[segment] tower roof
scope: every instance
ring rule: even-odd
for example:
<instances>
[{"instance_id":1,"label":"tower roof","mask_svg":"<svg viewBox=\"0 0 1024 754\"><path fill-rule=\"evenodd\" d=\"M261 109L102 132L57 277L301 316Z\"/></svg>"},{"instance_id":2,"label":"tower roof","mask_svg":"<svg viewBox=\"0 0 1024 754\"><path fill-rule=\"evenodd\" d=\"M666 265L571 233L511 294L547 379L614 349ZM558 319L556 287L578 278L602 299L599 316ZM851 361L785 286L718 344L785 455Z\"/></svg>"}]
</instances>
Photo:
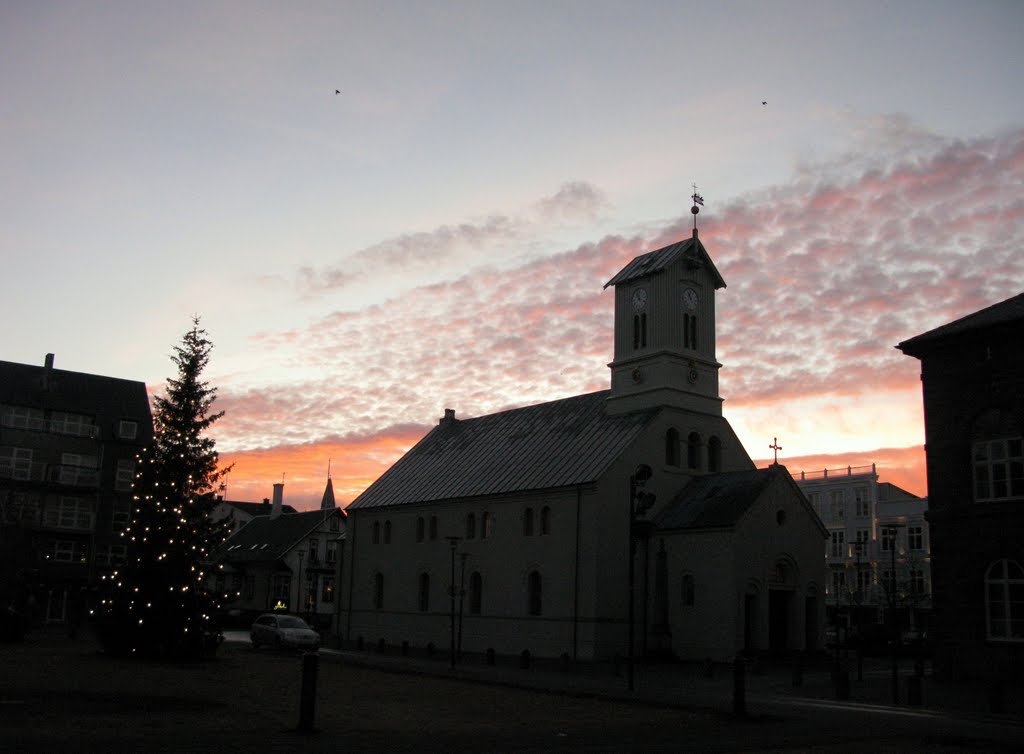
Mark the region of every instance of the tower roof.
<instances>
[{"instance_id":1,"label":"tower roof","mask_svg":"<svg viewBox=\"0 0 1024 754\"><path fill-rule=\"evenodd\" d=\"M1024 292L1003 301L975 312L899 343L896 347L908 355L920 357L923 352L952 338L979 330L1007 325L1015 322L1020 323L1024 322Z\"/></svg>"},{"instance_id":2,"label":"tower roof","mask_svg":"<svg viewBox=\"0 0 1024 754\"><path fill-rule=\"evenodd\" d=\"M329 476L328 478L321 502L320 509L323 510L330 510L336 508L336 504L333 487L332 480Z\"/></svg>"},{"instance_id":3,"label":"tower roof","mask_svg":"<svg viewBox=\"0 0 1024 754\"><path fill-rule=\"evenodd\" d=\"M697 266L707 266L717 289L726 287L726 283L718 271L694 230L694 236L636 257L603 286L605 288L663 272L678 260L683 259L689 264Z\"/></svg>"}]
</instances>

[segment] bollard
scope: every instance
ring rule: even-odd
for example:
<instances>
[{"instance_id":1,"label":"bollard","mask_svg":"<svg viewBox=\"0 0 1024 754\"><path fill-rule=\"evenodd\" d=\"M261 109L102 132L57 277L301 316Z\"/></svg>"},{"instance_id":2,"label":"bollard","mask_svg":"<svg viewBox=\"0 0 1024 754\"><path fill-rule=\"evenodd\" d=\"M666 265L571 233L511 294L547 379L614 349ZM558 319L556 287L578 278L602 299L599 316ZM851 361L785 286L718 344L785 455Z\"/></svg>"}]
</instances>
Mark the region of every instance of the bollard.
<instances>
[{"instance_id":1,"label":"bollard","mask_svg":"<svg viewBox=\"0 0 1024 754\"><path fill-rule=\"evenodd\" d=\"M531 657L529 650L523 650L520 656L520 669L528 669L530 665Z\"/></svg>"},{"instance_id":2,"label":"bollard","mask_svg":"<svg viewBox=\"0 0 1024 754\"><path fill-rule=\"evenodd\" d=\"M486 653L486 664L489 666L495 666L495 650L492 648L487 648Z\"/></svg>"},{"instance_id":3,"label":"bollard","mask_svg":"<svg viewBox=\"0 0 1024 754\"><path fill-rule=\"evenodd\" d=\"M745 682L746 666L743 657L736 657L733 662L733 713L739 715L746 715L745 692Z\"/></svg>"},{"instance_id":4,"label":"bollard","mask_svg":"<svg viewBox=\"0 0 1024 754\"><path fill-rule=\"evenodd\" d=\"M300 701L300 712L298 728L298 732L309 733L314 732L314 723L316 700L316 686L319 655L314 652L306 652L302 658L302 667Z\"/></svg>"}]
</instances>

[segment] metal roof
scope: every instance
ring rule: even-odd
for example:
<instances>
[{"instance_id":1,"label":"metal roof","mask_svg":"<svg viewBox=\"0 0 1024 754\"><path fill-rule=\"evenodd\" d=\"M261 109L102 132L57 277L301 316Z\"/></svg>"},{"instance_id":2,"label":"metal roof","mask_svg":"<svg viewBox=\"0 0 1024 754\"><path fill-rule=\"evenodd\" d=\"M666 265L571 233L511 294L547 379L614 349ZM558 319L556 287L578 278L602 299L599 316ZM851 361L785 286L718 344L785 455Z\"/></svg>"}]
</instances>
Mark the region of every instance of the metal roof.
<instances>
[{"instance_id":1,"label":"metal roof","mask_svg":"<svg viewBox=\"0 0 1024 754\"><path fill-rule=\"evenodd\" d=\"M213 554L211 559L215 561L223 560L230 563L245 563L274 561L282 557L298 543L332 516L336 516L343 520L341 511L336 509L329 511L318 510L296 513L284 513L274 518L267 515L255 517L224 542Z\"/></svg>"},{"instance_id":2,"label":"metal roof","mask_svg":"<svg viewBox=\"0 0 1024 754\"><path fill-rule=\"evenodd\" d=\"M982 329L994 327L1015 322L1024 323L1024 292L1013 297L921 334L899 343L896 347L908 355L919 356L923 350L948 338Z\"/></svg>"},{"instance_id":3,"label":"metal roof","mask_svg":"<svg viewBox=\"0 0 1024 754\"><path fill-rule=\"evenodd\" d=\"M637 436L655 410L611 416L604 410L609 390L592 393L464 420L444 419L347 507L351 510L392 506L576 485L594 482Z\"/></svg>"},{"instance_id":4,"label":"metal roof","mask_svg":"<svg viewBox=\"0 0 1024 754\"><path fill-rule=\"evenodd\" d=\"M784 466L773 466L765 469L715 473L697 477L687 484L655 519L657 529L683 529L732 528L780 473L789 475Z\"/></svg>"},{"instance_id":5,"label":"metal roof","mask_svg":"<svg viewBox=\"0 0 1024 754\"><path fill-rule=\"evenodd\" d=\"M686 258L701 265L706 265L714 278L716 288L725 288L726 284L714 265L696 234L692 237L636 257L605 284L604 288L662 272L678 260Z\"/></svg>"}]
</instances>

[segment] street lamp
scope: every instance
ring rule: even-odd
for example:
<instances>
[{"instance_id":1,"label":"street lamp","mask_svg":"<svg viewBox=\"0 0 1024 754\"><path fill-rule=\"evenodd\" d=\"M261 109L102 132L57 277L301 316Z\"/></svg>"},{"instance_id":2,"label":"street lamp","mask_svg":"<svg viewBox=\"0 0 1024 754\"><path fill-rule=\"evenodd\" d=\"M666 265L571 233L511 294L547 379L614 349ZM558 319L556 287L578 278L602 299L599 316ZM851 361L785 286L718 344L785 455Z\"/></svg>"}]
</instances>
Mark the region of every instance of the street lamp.
<instances>
[{"instance_id":1,"label":"street lamp","mask_svg":"<svg viewBox=\"0 0 1024 754\"><path fill-rule=\"evenodd\" d=\"M297 581L297 596L299 603L299 610L296 610L296 614L301 614L302 606L304 602L302 575L302 567L304 555L304 551L300 550L298 551L299 567Z\"/></svg>"},{"instance_id":2,"label":"street lamp","mask_svg":"<svg viewBox=\"0 0 1024 754\"><path fill-rule=\"evenodd\" d=\"M653 526L652 522L642 519L647 510L654 504L656 498L655 494L644 491L645 484L652 476L652 469L646 465L639 465L630 479L629 527L628 590L629 601L628 614L627 681L629 691L634 691L635 605L635 559L637 538L648 538Z\"/></svg>"}]
</instances>

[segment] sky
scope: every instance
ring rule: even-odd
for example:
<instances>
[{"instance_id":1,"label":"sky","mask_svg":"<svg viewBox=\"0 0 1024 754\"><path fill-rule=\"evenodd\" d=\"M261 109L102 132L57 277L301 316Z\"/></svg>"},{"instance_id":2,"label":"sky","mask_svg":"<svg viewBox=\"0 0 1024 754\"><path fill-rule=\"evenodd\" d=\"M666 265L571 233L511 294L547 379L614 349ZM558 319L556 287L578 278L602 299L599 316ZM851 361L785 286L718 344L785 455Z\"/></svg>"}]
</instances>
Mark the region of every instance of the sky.
<instances>
[{"instance_id":1,"label":"sky","mask_svg":"<svg viewBox=\"0 0 1024 754\"><path fill-rule=\"evenodd\" d=\"M0 2L0 312L5 323L0 359L38 365L51 352L59 368L145 381L151 394L163 394L172 349L197 314L215 346L206 374L226 415L211 430L230 472L228 498L261 501L283 478L286 502L301 510L318 505L330 469L339 505L351 501L452 408L461 419L609 387L613 293L601 287L633 257L690 235L693 184L706 200L699 218L701 239L728 285L716 295L723 410L750 456L764 466L775 438L790 472L876 464L880 478L926 495L919 362L893 348L898 342L1024 291L1024 2L380 2Z\"/></svg>"}]
</instances>

